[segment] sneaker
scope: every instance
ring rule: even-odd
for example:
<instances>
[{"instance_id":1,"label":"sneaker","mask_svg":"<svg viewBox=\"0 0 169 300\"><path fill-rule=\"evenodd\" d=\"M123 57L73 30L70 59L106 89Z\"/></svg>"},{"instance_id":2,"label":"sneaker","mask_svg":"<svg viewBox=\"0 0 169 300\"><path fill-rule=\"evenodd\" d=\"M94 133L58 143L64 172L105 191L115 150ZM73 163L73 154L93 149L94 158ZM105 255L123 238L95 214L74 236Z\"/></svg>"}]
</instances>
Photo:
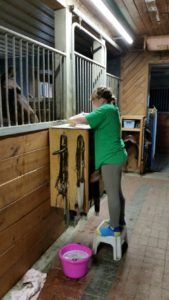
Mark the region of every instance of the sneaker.
<instances>
[{"instance_id":1,"label":"sneaker","mask_svg":"<svg viewBox=\"0 0 169 300\"><path fill-rule=\"evenodd\" d=\"M117 227L113 228L109 226L107 227L102 227L97 229L96 232L97 234L104 237L111 236L115 236L117 237L121 235L121 232L120 227Z\"/></svg>"}]
</instances>

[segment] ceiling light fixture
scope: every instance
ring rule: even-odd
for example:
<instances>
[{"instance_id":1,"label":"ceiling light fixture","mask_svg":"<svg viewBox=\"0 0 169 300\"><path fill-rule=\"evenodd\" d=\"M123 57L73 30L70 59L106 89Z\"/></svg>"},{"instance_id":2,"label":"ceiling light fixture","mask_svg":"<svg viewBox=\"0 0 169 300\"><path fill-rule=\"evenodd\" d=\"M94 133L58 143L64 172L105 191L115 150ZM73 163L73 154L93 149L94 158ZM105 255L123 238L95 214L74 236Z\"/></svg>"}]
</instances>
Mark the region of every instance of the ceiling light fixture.
<instances>
[{"instance_id":1,"label":"ceiling light fixture","mask_svg":"<svg viewBox=\"0 0 169 300\"><path fill-rule=\"evenodd\" d=\"M95 6L104 16L110 22L112 26L116 28L116 29L130 45L131 44L133 43L133 39L131 37L120 23L116 18L110 11L106 5L100 0L90 0Z\"/></svg>"}]
</instances>

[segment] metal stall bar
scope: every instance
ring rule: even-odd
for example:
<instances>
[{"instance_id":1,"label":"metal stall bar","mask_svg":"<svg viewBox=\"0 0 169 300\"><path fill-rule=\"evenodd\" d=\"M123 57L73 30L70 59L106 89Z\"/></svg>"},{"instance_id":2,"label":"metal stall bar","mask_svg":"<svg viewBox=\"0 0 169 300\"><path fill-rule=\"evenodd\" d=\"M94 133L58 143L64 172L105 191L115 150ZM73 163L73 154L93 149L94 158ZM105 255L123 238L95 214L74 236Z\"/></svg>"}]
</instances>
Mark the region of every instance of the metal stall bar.
<instances>
[{"instance_id":1,"label":"metal stall bar","mask_svg":"<svg viewBox=\"0 0 169 300\"><path fill-rule=\"evenodd\" d=\"M47 72L48 76L47 74L48 78L47 76L48 80L48 100L47 104L48 108L48 115L47 119L48 121L50 120L51 110L51 105L50 101L51 95L51 84L50 75L51 77L50 70L50 53L48 49L47 51Z\"/></svg>"},{"instance_id":2,"label":"metal stall bar","mask_svg":"<svg viewBox=\"0 0 169 300\"><path fill-rule=\"evenodd\" d=\"M86 109L88 100L86 96L87 96L88 81L87 76L87 63L88 62L84 61L84 106L83 104L84 108L84 111L88 111Z\"/></svg>"},{"instance_id":3,"label":"metal stall bar","mask_svg":"<svg viewBox=\"0 0 169 300\"><path fill-rule=\"evenodd\" d=\"M89 98L90 97L92 90L92 66L89 61L89 92L88 90L89 94ZM89 110L87 111L91 111L92 109L92 104L90 100L89 103Z\"/></svg>"},{"instance_id":4,"label":"metal stall bar","mask_svg":"<svg viewBox=\"0 0 169 300\"><path fill-rule=\"evenodd\" d=\"M64 88L64 71L65 73L64 67L66 67L64 64L64 62L63 57L60 56L61 71L60 74L60 91L61 97L60 101L61 109L61 118L64 118L64 107L63 102L62 104L64 97L65 99Z\"/></svg>"},{"instance_id":5,"label":"metal stall bar","mask_svg":"<svg viewBox=\"0 0 169 300\"><path fill-rule=\"evenodd\" d=\"M82 97L82 93L81 95L82 91L81 87L82 77L82 66L81 68L82 64L82 60L81 57L77 58L79 60L79 64L77 63L76 65L76 61L75 59L75 64L77 68L78 70L79 68L79 81L76 75L76 83L75 87L77 84L79 87L79 98L78 100L77 98L77 94L76 97L77 109L79 110L76 110L76 113L79 113L80 111L80 103L79 99L81 99ZM72 86L74 87L74 85Z\"/></svg>"},{"instance_id":6,"label":"metal stall bar","mask_svg":"<svg viewBox=\"0 0 169 300\"><path fill-rule=\"evenodd\" d=\"M62 71L62 58L60 57L58 57L58 70L57 74L58 78L58 84L57 88L59 91L59 86L61 86L63 81L62 74L61 69ZM60 110L62 118L63 116L63 112L62 110L63 106L61 104L62 95L62 91L60 91L57 103L57 107L61 107L59 108ZM59 100L60 98L60 102Z\"/></svg>"},{"instance_id":7,"label":"metal stall bar","mask_svg":"<svg viewBox=\"0 0 169 300\"><path fill-rule=\"evenodd\" d=\"M55 53L55 59L54 64L55 62L55 69L54 67L55 72L54 72L55 88L55 94L60 90L58 89L59 83L59 66L60 68L59 63L58 57ZM56 113L58 108L58 104L57 101L54 103L54 118L56 118ZM58 96L57 100L61 97L60 96L58 92Z\"/></svg>"},{"instance_id":8,"label":"metal stall bar","mask_svg":"<svg viewBox=\"0 0 169 300\"><path fill-rule=\"evenodd\" d=\"M45 63L45 50L43 47L42 53L43 51L42 57L43 63L42 61L43 76L43 91L42 95L43 99L43 121L46 121L46 95L47 97L46 89L45 74L46 76Z\"/></svg>"},{"instance_id":9,"label":"metal stall bar","mask_svg":"<svg viewBox=\"0 0 169 300\"><path fill-rule=\"evenodd\" d=\"M29 106L29 44L30 43L26 42L26 98ZM28 111L28 123L30 123L30 111Z\"/></svg>"},{"instance_id":10,"label":"metal stall bar","mask_svg":"<svg viewBox=\"0 0 169 300\"><path fill-rule=\"evenodd\" d=\"M1 79L1 101L2 106L0 126L0 135L36 130L39 128L46 128L50 125L45 123L56 121L56 115L59 120L63 115L65 82L66 70L66 53L45 45L21 34L15 32L0 25L0 51L1 65L0 72L4 71L4 75L0 73Z\"/></svg>"},{"instance_id":11,"label":"metal stall bar","mask_svg":"<svg viewBox=\"0 0 169 300\"><path fill-rule=\"evenodd\" d=\"M32 86L33 102L33 107L34 111L36 111L35 96L35 60L34 56L35 58L34 52L35 54L35 48L33 43L32 45Z\"/></svg>"},{"instance_id":12,"label":"metal stall bar","mask_svg":"<svg viewBox=\"0 0 169 300\"><path fill-rule=\"evenodd\" d=\"M0 82L0 125L3 126L3 121L2 108L2 93L1 84L1 80Z\"/></svg>"},{"instance_id":13,"label":"metal stall bar","mask_svg":"<svg viewBox=\"0 0 169 300\"><path fill-rule=\"evenodd\" d=\"M119 99L119 92L120 78L114 75L107 73L106 74L106 85L111 88L113 94L116 96L117 100Z\"/></svg>"},{"instance_id":14,"label":"metal stall bar","mask_svg":"<svg viewBox=\"0 0 169 300\"><path fill-rule=\"evenodd\" d=\"M61 106L62 106L60 102L61 96L60 90L59 88L61 84L62 77L61 70L61 61L59 56L57 55L55 55L55 71L54 75L55 81L55 94L56 92L58 96L57 97L57 101L55 103L55 108L54 110L56 115L57 115L57 111L59 110L61 115L62 115L62 111Z\"/></svg>"},{"instance_id":15,"label":"metal stall bar","mask_svg":"<svg viewBox=\"0 0 169 300\"><path fill-rule=\"evenodd\" d=\"M83 72L85 72L84 68L84 64L85 60L83 59L81 61L82 65L81 66L82 68L81 72L82 80L80 86L82 90L82 95L81 100L82 104L81 108L83 112L84 109L84 105L85 101L84 95L86 94L84 94L85 86L85 73Z\"/></svg>"},{"instance_id":16,"label":"metal stall bar","mask_svg":"<svg viewBox=\"0 0 169 300\"><path fill-rule=\"evenodd\" d=\"M22 41L24 40L20 39L19 44L19 48L20 48L19 52L20 68L20 78L21 94L22 99L23 97L23 57L22 50L23 52L22 47ZM24 124L24 112L23 101L21 101L21 114L22 124Z\"/></svg>"},{"instance_id":17,"label":"metal stall bar","mask_svg":"<svg viewBox=\"0 0 169 300\"><path fill-rule=\"evenodd\" d=\"M97 38L83 27L77 23L74 23L72 27L72 66L73 88L73 99L75 99L73 107L74 107L76 114L87 109L91 109L91 105L89 105L89 98L91 93L93 89L102 84L106 82L106 65L100 64L99 62L89 58L75 51L75 29L76 27L85 32L88 36L92 37L93 41L97 41L105 50L105 45L103 41ZM87 76L88 73L91 76Z\"/></svg>"},{"instance_id":18,"label":"metal stall bar","mask_svg":"<svg viewBox=\"0 0 169 300\"><path fill-rule=\"evenodd\" d=\"M54 70L55 62L54 64L55 60L55 55L52 51L52 89L53 97L55 97L55 93L54 82L54 76L55 78ZM54 102L53 104L53 108L52 112L53 118L52 120L56 119L55 118L54 111L55 113L54 106Z\"/></svg>"},{"instance_id":19,"label":"metal stall bar","mask_svg":"<svg viewBox=\"0 0 169 300\"><path fill-rule=\"evenodd\" d=\"M9 98L8 85L9 87L8 78L8 34L5 34L5 80L6 86L5 84L6 90L6 104L5 102L6 106L7 120L8 126L12 125L11 124L10 114L9 107Z\"/></svg>"},{"instance_id":20,"label":"metal stall bar","mask_svg":"<svg viewBox=\"0 0 169 300\"><path fill-rule=\"evenodd\" d=\"M37 94L38 110L38 114L39 122L41 122L41 114L40 101L40 97L42 93L42 85L40 79L40 48L41 47L37 46L37 79L38 85L37 90ZM33 79L34 81L34 87L35 85L35 75ZM34 102L35 104L35 101Z\"/></svg>"},{"instance_id":21,"label":"metal stall bar","mask_svg":"<svg viewBox=\"0 0 169 300\"><path fill-rule=\"evenodd\" d=\"M89 111L89 101L90 97L89 92L89 80L90 82L89 75L89 62L86 62L86 80L87 78L86 83L86 100L85 107L85 111Z\"/></svg>"},{"instance_id":22,"label":"metal stall bar","mask_svg":"<svg viewBox=\"0 0 169 300\"><path fill-rule=\"evenodd\" d=\"M102 84L103 80L104 73L103 70L105 70L105 67L97 62L89 58L86 58L85 56L74 51L75 57L76 71L78 68L78 72L79 76L78 78L76 73L76 83L75 81L76 92L79 88L80 93L76 94L76 113L78 113L85 110L85 107L87 107L87 103L89 102L89 98L87 100L87 94L90 98L90 95L93 89ZM88 78L86 75L89 71L90 75ZM86 64L88 61L88 65Z\"/></svg>"},{"instance_id":23,"label":"metal stall bar","mask_svg":"<svg viewBox=\"0 0 169 300\"><path fill-rule=\"evenodd\" d=\"M16 40L14 36L12 40L13 56L12 54L13 58L13 71L14 79L14 83L16 82ZM15 112L15 124L18 125L18 108L17 99L16 84L14 84L14 105L15 109L14 108Z\"/></svg>"},{"instance_id":24,"label":"metal stall bar","mask_svg":"<svg viewBox=\"0 0 169 300\"><path fill-rule=\"evenodd\" d=\"M77 111L79 111L79 106L78 108L79 101L77 101L78 98L79 100L80 96L80 86L78 83L76 86L76 107ZM80 79L80 73L81 75L80 68L78 66L80 65L78 64L76 64L75 68L76 66L76 77ZM77 78L76 81L77 83Z\"/></svg>"}]
</instances>

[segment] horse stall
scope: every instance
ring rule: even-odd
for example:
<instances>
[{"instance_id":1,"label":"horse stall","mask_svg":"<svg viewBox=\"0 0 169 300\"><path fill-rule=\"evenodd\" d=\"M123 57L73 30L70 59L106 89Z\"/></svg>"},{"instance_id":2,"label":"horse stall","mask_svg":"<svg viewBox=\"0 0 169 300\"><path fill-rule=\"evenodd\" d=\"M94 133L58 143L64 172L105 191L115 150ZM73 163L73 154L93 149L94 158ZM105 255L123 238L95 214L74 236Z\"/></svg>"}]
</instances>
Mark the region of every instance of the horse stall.
<instances>
[{"instance_id":1,"label":"horse stall","mask_svg":"<svg viewBox=\"0 0 169 300\"><path fill-rule=\"evenodd\" d=\"M52 208L50 205L50 189L49 136L48 127L54 120L63 118L63 110L64 86L65 62L65 54L32 39L1 26L0 27L0 68L1 72L0 87L0 130L1 134L0 141L0 240L0 298L13 286L32 265L56 239L65 229L63 214L63 210L58 208Z\"/></svg>"}]
</instances>

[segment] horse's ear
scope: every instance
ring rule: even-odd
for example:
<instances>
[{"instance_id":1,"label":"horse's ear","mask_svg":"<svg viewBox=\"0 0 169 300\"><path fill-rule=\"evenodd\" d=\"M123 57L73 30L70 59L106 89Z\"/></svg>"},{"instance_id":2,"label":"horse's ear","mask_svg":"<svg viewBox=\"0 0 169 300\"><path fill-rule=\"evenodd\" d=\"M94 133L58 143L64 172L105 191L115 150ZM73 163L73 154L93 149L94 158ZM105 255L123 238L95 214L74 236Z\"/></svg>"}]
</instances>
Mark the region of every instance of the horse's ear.
<instances>
[{"instance_id":1,"label":"horse's ear","mask_svg":"<svg viewBox=\"0 0 169 300\"><path fill-rule=\"evenodd\" d=\"M13 78L14 74L13 72L13 68L11 66L8 70L8 78Z\"/></svg>"},{"instance_id":2,"label":"horse's ear","mask_svg":"<svg viewBox=\"0 0 169 300\"><path fill-rule=\"evenodd\" d=\"M13 72L13 68L11 66L8 70L8 78L13 78L14 74ZM3 73L1 76L1 82L4 82L6 79L6 73Z\"/></svg>"}]
</instances>

